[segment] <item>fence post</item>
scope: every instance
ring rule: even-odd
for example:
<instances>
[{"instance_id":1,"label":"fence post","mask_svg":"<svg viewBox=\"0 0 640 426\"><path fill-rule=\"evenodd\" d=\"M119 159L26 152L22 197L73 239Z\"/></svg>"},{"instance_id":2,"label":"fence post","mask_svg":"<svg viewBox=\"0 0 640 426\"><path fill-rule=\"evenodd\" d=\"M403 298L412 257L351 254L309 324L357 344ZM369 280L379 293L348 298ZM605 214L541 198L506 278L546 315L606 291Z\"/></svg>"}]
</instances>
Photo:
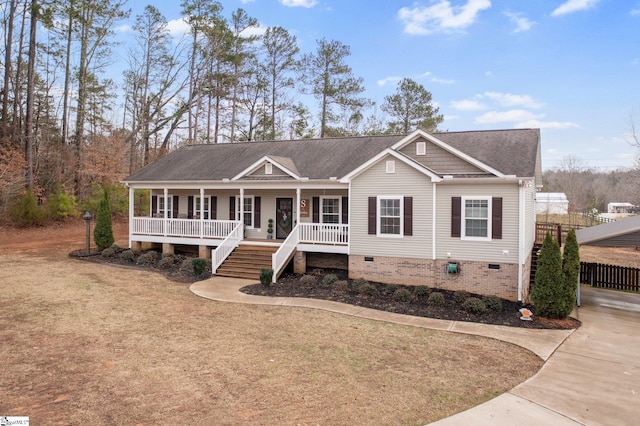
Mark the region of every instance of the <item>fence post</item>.
<instances>
[{"instance_id":1,"label":"fence post","mask_svg":"<svg viewBox=\"0 0 640 426\"><path fill-rule=\"evenodd\" d=\"M562 226L561 224L557 224L557 237L559 246L562 246Z\"/></svg>"}]
</instances>

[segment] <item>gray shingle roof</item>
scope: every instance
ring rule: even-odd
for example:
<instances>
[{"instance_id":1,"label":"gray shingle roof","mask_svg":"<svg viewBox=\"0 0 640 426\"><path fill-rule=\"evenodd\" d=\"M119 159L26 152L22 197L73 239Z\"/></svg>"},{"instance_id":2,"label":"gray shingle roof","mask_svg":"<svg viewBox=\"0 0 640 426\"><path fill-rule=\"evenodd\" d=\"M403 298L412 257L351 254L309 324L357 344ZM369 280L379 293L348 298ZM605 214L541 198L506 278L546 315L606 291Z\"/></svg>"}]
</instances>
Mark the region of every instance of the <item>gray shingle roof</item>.
<instances>
[{"instance_id":1,"label":"gray shingle roof","mask_svg":"<svg viewBox=\"0 0 640 426\"><path fill-rule=\"evenodd\" d=\"M401 140L404 136L394 135L284 141L250 142L226 144L190 145L182 147L126 178L126 182L209 181L219 181L226 178L232 178L265 156L273 158L284 157L291 161L301 176L316 179L341 178L379 153ZM434 136L451 146L481 161L505 174L526 177L534 176L539 140L539 129L515 129L508 130L434 133Z\"/></svg>"}]
</instances>

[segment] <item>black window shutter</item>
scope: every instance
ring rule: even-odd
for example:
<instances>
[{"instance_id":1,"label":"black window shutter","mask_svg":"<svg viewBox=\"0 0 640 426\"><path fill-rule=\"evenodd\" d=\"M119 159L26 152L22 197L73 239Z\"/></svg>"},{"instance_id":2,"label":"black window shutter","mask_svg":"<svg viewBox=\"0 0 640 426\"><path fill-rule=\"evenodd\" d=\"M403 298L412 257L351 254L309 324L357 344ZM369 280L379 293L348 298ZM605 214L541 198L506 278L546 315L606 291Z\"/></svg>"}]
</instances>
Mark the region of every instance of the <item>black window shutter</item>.
<instances>
[{"instance_id":1,"label":"black window shutter","mask_svg":"<svg viewBox=\"0 0 640 426\"><path fill-rule=\"evenodd\" d=\"M312 222L315 223L320 223L320 198L318 197L313 197L312 200Z\"/></svg>"},{"instance_id":2,"label":"black window shutter","mask_svg":"<svg viewBox=\"0 0 640 426\"><path fill-rule=\"evenodd\" d=\"M236 220L236 213L235 202L235 198L234 196L230 196L229 203L229 220Z\"/></svg>"},{"instance_id":3,"label":"black window shutter","mask_svg":"<svg viewBox=\"0 0 640 426\"><path fill-rule=\"evenodd\" d=\"M502 197L492 197L492 239L502 239Z\"/></svg>"},{"instance_id":4,"label":"black window shutter","mask_svg":"<svg viewBox=\"0 0 640 426\"><path fill-rule=\"evenodd\" d=\"M173 201L172 212L173 218L178 218L179 214L179 196L173 196Z\"/></svg>"},{"instance_id":5,"label":"black window shutter","mask_svg":"<svg viewBox=\"0 0 640 426\"><path fill-rule=\"evenodd\" d=\"M194 213L194 196L188 196L188 201L187 218L189 219L193 219Z\"/></svg>"},{"instance_id":6,"label":"black window shutter","mask_svg":"<svg viewBox=\"0 0 640 426\"><path fill-rule=\"evenodd\" d=\"M452 197L451 202L452 207L451 208L451 237L461 237L461 197Z\"/></svg>"},{"instance_id":7,"label":"black window shutter","mask_svg":"<svg viewBox=\"0 0 640 426\"><path fill-rule=\"evenodd\" d=\"M153 197L152 195L151 208L151 215L153 218L157 214L158 202L158 197L154 195Z\"/></svg>"},{"instance_id":8,"label":"black window shutter","mask_svg":"<svg viewBox=\"0 0 640 426\"><path fill-rule=\"evenodd\" d=\"M217 220L217 197L215 196L211 196L210 201L210 219L213 220Z\"/></svg>"},{"instance_id":9,"label":"black window shutter","mask_svg":"<svg viewBox=\"0 0 640 426\"><path fill-rule=\"evenodd\" d=\"M342 224L348 224L348 217L349 219L348 212L348 197L342 197L342 210L341 214L342 218L341 217Z\"/></svg>"},{"instance_id":10,"label":"black window shutter","mask_svg":"<svg viewBox=\"0 0 640 426\"><path fill-rule=\"evenodd\" d=\"M253 226L256 228L260 228L261 226L261 197L255 195L254 200L254 222Z\"/></svg>"},{"instance_id":11,"label":"black window shutter","mask_svg":"<svg viewBox=\"0 0 640 426\"><path fill-rule=\"evenodd\" d=\"M368 235L377 235L377 197L368 197Z\"/></svg>"},{"instance_id":12,"label":"black window shutter","mask_svg":"<svg viewBox=\"0 0 640 426\"><path fill-rule=\"evenodd\" d=\"M403 211L404 219L404 236L412 236L412 208L413 202L412 204L413 198L411 197L404 197L404 213Z\"/></svg>"}]
</instances>

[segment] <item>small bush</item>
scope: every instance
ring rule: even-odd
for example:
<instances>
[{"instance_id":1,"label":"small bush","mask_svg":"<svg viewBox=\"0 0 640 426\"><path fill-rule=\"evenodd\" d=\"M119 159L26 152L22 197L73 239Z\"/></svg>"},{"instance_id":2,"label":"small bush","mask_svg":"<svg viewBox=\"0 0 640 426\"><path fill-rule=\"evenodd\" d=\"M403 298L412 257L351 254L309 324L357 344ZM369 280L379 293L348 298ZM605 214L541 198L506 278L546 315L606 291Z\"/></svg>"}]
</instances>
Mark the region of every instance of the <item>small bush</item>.
<instances>
[{"instance_id":1,"label":"small bush","mask_svg":"<svg viewBox=\"0 0 640 426\"><path fill-rule=\"evenodd\" d=\"M469 292L463 290L459 290L459 291L454 292L454 299L455 303L459 304L463 304L470 296Z\"/></svg>"},{"instance_id":2,"label":"small bush","mask_svg":"<svg viewBox=\"0 0 640 426\"><path fill-rule=\"evenodd\" d=\"M341 293L346 293L349 289L349 282L346 280L338 280L333 283L333 287L334 291Z\"/></svg>"},{"instance_id":3,"label":"small bush","mask_svg":"<svg viewBox=\"0 0 640 426\"><path fill-rule=\"evenodd\" d=\"M101 256L107 258L114 258L116 255L116 249L112 247L108 247L102 251Z\"/></svg>"},{"instance_id":4,"label":"small bush","mask_svg":"<svg viewBox=\"0 0 640 426\"><path fill-rule=\"evenodd\" d=\"M15 224L20 227L26 227L40 225L44 224L44 215L36 199L35 194L31 191L26 191L22 196L18 198L14 204L10 208L10 217Z\"/></svg>"},{"instance_id":5,"label":"small bush","mask_svg":"<svg viewBox=\"0 0 640 426\"><path fill-rule=\"evenodd\" d=\"M158 267L165 269L171 268L174 264L175 266L176 259L175 255L171 254L163 254L161 258L158 262Z\"/></svg>"},{"instance_id":6,"label":"small bush","mask_svg":"<svg viewBox=\"0 0 640 426\"><path fill-rule=\"evenodd\" d=\"M484 302L480 299L476 297L469 297L463 302L462 306L465 311L470 312L475 314L479 314L485 312L487 308Z\"/></svg>"},{"instance_id":7,"label":"small bush","mask_svg":"<svg viewBox=\"0 0 640 426\"><path fill-rule=\"evenodd\" d=\"M368 284L368 282L366 279L362 278L358 278L354 280L353 284L356 289L357 289L364 284Z\"/></svg>"},{"instance_id":8,"label":"small bush","mask_svg":"<svg viewBox=\"0 0 640 426\"><path fill-rule=\"evenodd\" d=\"M391 284L386 287L386 291L391 294L394 294L399 288L399 286L397 285Z\"/></svg>"},{"instance_id":9,"label":"small bush","mask_svg":"<svg viewBox=\"0 0 640 426\"><path fill-rule=\"evenodd\" d=\"M269 268L262 268L260 274L260 281L263 286L268 287L271 285L273 277L274 271L273 269Z\"/></svg>"},{"instance_id":10,"label":"small bush","mask_svg":"<svg viewBox=\"0 0 640 426\"><path fill-rule=\"evenodd\" d=\"M136 264L141 265L151 265L156 263L157 257L157 253L154 251L149 251L144 253L139 256L136 262Z\"/></svg>"},{"instance_id":11,"label":"small bush","mask_svg":"<svg viewBox=\"0 0 640 426\"><path fill-rule=\"evenodd\" d=\"M331 274L327 274L323 277L322 282L323 285L330 285L337 281L338 281L338 279L337 275L330 273Z\"/></svg>"},{"instance_id":12,"label":"small bush","mask_svg":"<svg viewBox=\"0 0 640 426\"><path fill-rule=\"evenodd\" d=\"M445 301L445 298L443 293L439 292L431 292L428 298L428 303L431 305L440 306L444 305Z\"/></svg>"},{"instance_id":13,"label":"small bush","mask_svg":"<svg viewBox=\"0 0 640 426\"><path fill-rule=\"evenodd\" d=\"M300 285L306 288L312 288L316 285L317 281L317 277L312 275L310 275L304 274L300 279Z\"/></svg>"},{"instance_id":14,"label":"small bush","mask_svg":"<svg viewBox=\"0 0 640 426\"><path fill-rule=\"evenodd\" d=\"M80 216L80 213L78 209L76 199L74 195L66 193L63 189L59 188L52 194L48 197L47 208L49 217L54 220L63 220L69 218L75 218Z\"/></svg>"},{"instance_id":15,"label":"small bush","mask_svg":"<svg viewBox=\"0 0 640 426\"><path fill-rule=\"evenodd\" d=\"M497 296L493 295L484 298L484 303L487 309L496 312L501 312L502 310L502 299Z\"/></svg>"},{"instance_id":16,"label":"small bush","mask_svg":"<svg viewBox=\"0 0 640 426\"><path fill-rule=\"evenodd\" d=\"M360 285L357 289L358 293L364 295L374 297L379 295L378 289L373 285L368 282L365 281L364 283Z\"/></svg>"},{"instance_id":17,"label":"small bush","mask_svg":"<svg viewBox=\"0 0 640 426\"><path fill-rule=\"evenodd\" d=\"M123 260L133 263L135 260L135 255L133 251L129 249L130 250L125 250L120 254L120 258Z\"/></svg>"},{"instance_id":18,"label":"small bush","mask_svg":"<svg viewBox=\"0 0 640 426\"><path fill-rule=\"evenodd\" d=\"M105 190L103 198L100 202L96 216L94 231L94 240L97 246L101 250L114 244L115 240L112 228L112 222L110 206L109 195Z\"/></svg>"},{"instance_id":19,"label":"small bush","mask_svg":"<svg viewBox=\"0 0 640 426\"><path fill-rule=\"evenodd\" d=\"M193 268L193 274L197 276L201 276L206 270L209 263L207 259L201 258L195 258L191 260L192 270Z\"/></svg>"},{"instance_id":20,"label":"small bush","mask_svg":"<svg viewBox=\"0 0 640 426\"><path fill-rule=\"evenodd\" d=\"M394 291L393 295L393 299L396 301L405 303L410 301L411 299L411 293L408 289L404 288L399 288Z\"/></svg>"},{"instance_id":21,"label":"small bush","mask_svg":"<svg viewBox=\"0 0 640 426\"><path fill-rule=\"evenodd\" d=\"M422 286L417 286L414 290L414 296L418 299L426 299L429 295L431 293L431 289L427 286L421 285Z\"/></svg>"}]
</instances>

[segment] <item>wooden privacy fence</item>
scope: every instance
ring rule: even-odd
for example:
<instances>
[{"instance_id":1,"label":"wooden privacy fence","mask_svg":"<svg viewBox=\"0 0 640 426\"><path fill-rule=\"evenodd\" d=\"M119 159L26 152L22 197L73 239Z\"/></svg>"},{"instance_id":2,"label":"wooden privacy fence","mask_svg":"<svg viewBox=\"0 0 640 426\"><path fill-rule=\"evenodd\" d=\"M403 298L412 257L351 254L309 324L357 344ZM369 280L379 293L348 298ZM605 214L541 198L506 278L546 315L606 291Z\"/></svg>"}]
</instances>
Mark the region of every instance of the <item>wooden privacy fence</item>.
<instances>
[{"instance_id":1,"label":"wooden privacy fence","mask_svg":"<svg viewBox=\"0 0 640 426\"><path fill-rule=\"evenodd\" d=\"M581 262L580 275L580 283L598 287L620 290L640 292L640 268L625 267L621 266L595 263Z\"/></svg>"},{"instance_id":2,"label":"wooden privacy fence","mask_svg":"<svg viewBox=\"0 0 640 426\"><path fill-rule=\"evenodd\" d=\"M560 245L562 245L563 236L562 233L562 225L555 223L542 223L538 222L536 225L536 243L542 244L547 233L550 233L551 237L557 240Z\"/></svg>"}]
</instances>

